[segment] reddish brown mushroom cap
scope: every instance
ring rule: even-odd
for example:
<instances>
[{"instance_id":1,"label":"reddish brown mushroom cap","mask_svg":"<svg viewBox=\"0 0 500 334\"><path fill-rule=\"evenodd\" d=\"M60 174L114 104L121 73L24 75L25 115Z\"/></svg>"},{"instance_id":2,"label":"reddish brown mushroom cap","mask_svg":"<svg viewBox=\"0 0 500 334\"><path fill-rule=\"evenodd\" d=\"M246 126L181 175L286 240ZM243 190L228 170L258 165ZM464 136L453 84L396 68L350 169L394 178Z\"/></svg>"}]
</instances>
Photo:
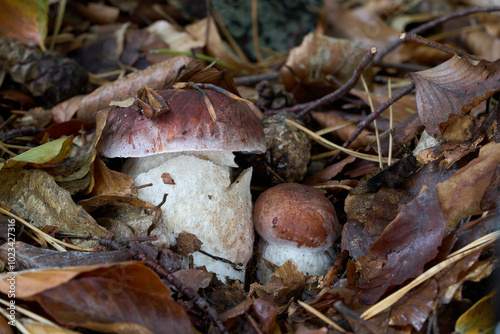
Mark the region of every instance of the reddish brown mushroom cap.
<instances>
[{"instance_id":1,"label":"reddish brown mushroom cap","mask_svg":"<svg viewBox=\"0 0 500 334\"><path fill-rule=\"evenodd\" d=\"M259 235L269 243L281 243L285 245L318 249L328 249L333 243L341 230L333 206L320 191L310 186L294 183L285 183L272 187L260 195L255 204L254 211L254 226Z\"/></svg>"},{"instance_id":2,"label":"reddish brown mushroom cap","mask_svg":"<svg viewBox=\"0 0 500 334\"><path fill-rule=\"evenodd\" d=\"M170 110L158 118L148 119L134 105L126 108L117 107L109 112L105 128L102 133L99 149L104 156L111 157L140 157L165 152L171 152L199 150L262 152L266 149L264 136L261 124L257 117L246 103L209 89L204 90L215 109L218 122L213 122L200 91L189 89L179 90L171 89L158 92L169 105Z\"/></svg>"}]
</instances>

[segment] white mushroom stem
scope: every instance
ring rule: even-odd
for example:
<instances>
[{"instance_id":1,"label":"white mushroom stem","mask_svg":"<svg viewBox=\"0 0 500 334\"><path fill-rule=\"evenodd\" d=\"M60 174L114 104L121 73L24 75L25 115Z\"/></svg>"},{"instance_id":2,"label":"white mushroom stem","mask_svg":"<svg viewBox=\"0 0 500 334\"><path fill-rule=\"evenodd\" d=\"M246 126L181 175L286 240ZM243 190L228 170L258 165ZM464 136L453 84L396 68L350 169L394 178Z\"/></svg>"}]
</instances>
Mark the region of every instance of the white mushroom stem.
<instances>
[{"instance_id":1,"label":"white mushroom stem","mask_svg":"<svg viewBox=\"0 0 500 334\"><path fill-rule=\"evenodd\" d=\"M305 247L300 248L279 242L274 243L270 243L261 238L258 244L258 252L260 256L259 261L257 275L261 282L267 282L271 279L273 271L272 265L266 264L266 260L278 267L282 265L289 260L292 260L299 270L305 274L310 276L315 275L324 275L329 269L335 257L333 247L326 249L313 249Z\"/></svg>"},{"instance_id":2,"label":"white mushroom stem","mask_svg":"<svg viewBox=\"0 0 500 334\"><path fill-rule=\"evenodd\" d=\"M163 233L168 245L174 245L180 232L185 231L196 235L203 244L201 249L210 254L227 260L245 267L252 254L254 237L252 218L252 206L250 190L251 169L244 170L235 181L231 184L229 167L216 164L208 160L193 156L179 155L160 163L147 172L138 174L135 178L136 185L153 184L153 186L139 190L139 198L150 203L156 204L161 203L164 193L168 194L166 201L162 206L162 222L165 227L163 231L155 230L155 235L159 232ZM227 277L244 281L245 272L235 270L231 265L211 258L196 252L193 256L195 266L206 266L207 270L217 273L220 279ZM165 184L163 177L165 173L169 174L174 184ZM135 171L145 166L136 166ZM129 166L129 170L134 170L134 166Z\"/></svg>"}]
</instances>

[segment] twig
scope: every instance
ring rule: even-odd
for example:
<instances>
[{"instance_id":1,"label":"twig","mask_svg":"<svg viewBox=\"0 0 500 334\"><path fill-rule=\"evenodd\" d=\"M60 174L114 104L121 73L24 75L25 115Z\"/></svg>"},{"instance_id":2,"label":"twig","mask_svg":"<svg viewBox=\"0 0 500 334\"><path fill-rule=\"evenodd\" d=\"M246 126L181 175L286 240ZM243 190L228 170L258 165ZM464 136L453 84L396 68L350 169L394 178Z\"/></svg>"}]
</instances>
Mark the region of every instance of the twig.
<instances>
[{"instance_id":1,"label":"twig","mask_svg":"<svg viewBox=\"0 0 500 334\"><path fill-rule=\"evenodd\" d=\"M404 32L400 34L400 39L409 42L415 42L421 44L425 46L430 47L448 54L452 55L456 54L461 57L465 55L471 58L477 59L477 56L467 54L463 51L454 49L448 46L426 38L411 32Z\"/></svg>"},{"instance_id":2,"label":"twig","mask_svg":"<svg viewBox=\"0 0 500 334\"><path fill-rule=\"evenodd\" d=\"M406 87L397 92L397 93L380 105L374 112L370 114L362 121L358 125L356 129L342 146L342 147L347 148L358 136L361 132L387 108L394 103L410 92L415 88L415 83L413 82Z\"/></svg>"},{"instance_id":3,"label":"twig","mask_svg":"<svg viewBox=\"0 0 500 334\"><path fill-rule=\"evenodd\" d=\"M156 272L160 277L165 279L183 294L193 301L194 304L196 305L209 316L222 333L228 334L229 333L217 313L215 309L210 306L207 301L200 296L193 290L185 285L184 283L168 272L155 261L143 253L135 249L131 248L129 250L134 257L140 261L144 261L145 265ZM104 246L114 249L120 249L121 247L117 242L112 240L100 239L99 243Z\"/></svg>"},{"instance_id":4,"label":"twig","mask_svg":"<svg viewBox=\"0 0 500 334\"><path fill-rule=\"evenodd\" d=\"M488 7L475 7L467 9L462 11L458 11L428 22L413 29L408 32L410 33L421 34L421 33L434 27L447 21L457 18L481 12L489 12L500 11L500 6L492 6ZM387 47L383 48L376 58L376 61L380 61L383 57L400 45L404 41L398 40L393 41L395 42L390 43Z\"/></svg>"},{"instance_id":5,"label":"twig","mask_svg":"<svg viewBox=\"0 0 500 334\"><path fill-rule=\"evenodd\" d=\"M315 101L297 105L293 107L279 109L266 112L266 114L273 114L289 112L290 113L301 112L295 116L297 119L301 118L313 109L317 108L324 105L331 103L340 98L348 92L355 86L364 70L370 63L373 59L377 53L377 48L373 46L367 53L363 58L361 62L355 70L353 74L349 80L342 86L334 92L323 97Z\"/></svg>"}]
</instances>

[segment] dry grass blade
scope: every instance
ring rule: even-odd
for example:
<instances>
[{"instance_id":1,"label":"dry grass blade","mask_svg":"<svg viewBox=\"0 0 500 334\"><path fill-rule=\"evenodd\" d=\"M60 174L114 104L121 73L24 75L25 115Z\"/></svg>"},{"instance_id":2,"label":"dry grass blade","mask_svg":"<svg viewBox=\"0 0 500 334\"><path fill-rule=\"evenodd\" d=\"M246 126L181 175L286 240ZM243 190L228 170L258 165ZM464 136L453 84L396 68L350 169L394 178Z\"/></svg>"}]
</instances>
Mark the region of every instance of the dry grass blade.
<instances>
[{"instance_id":1,"label":"dry grass blade","mask_svg":"<svg viewBox=\"0 0 500 334\"><path fill-rule=\"evenodd\" d=\"M11 321L15 322L14 323L14 326L18 329L20 333L25 334L33 334L29 331L27 330L21 322L15 319ZM6 310L2 308L1 310L0 308L0 313L9 321L11 320ZM18 308L16 305L16 309Z\"/></svg>"},{"instance_id":2,"label":"dry grass blade","mask_svg":"<svg viewBox=\"0 0 500 334\"><path fill-rule=\"evenodd\" d=\"M0 212L18 221L35 232L56 249L62 252L66 251L62 246L76 250L83 251L93 251L93 248L86 248L77 246L63 242L50 236L22 218L8 211L1 207L0 208Z\"/></svg>"},{"instance_id":3,"label":"dry grass blade","mask_svg":"<svg viewBox=\"0 0 500 334\"><path fill-rule=\"evenodd\" d=\"M376 120L373 121L374 124L375 132L377 147L377 151L379 159L379 168L383 169L382 157L380 147L380 137L378 128ZM374 108L372 99L367 85L363 75L361 75L361 79L363 86L368 98L371 112L374 113L375 109Z\"/></svg>"},{"instance_id":4,"label":"dry grass blade","mask_svg":"<svg viewBox=\"0 0 500 334\"><path fill-rule=\"evenodd\" d=\"M431 268L413 280L411 283L385 298L365 311L361 316L364 319L369 319L382 312L391 306L404 296L409 291L447 267L473 253L497 241L500 237L500 231L496 231L480 238L459 250L449 255L447 259Z\"/></svg>"},{"instance_id":5,"label":"dry grass blade","mask_svg":"<svg viewBox=\"0 0 500 334\"><path fill-rule=\"evenodd\" d=\"M343 333L346 333L346 330L341 327L317 310L311 306L305 303L298 300L298 304L311 313L323 321L337 330Z\"/></svg>"},{"instance_id":6,"label":"dry grass blade","mask_svg":"<svg viewBox=\"0 0 500 334\"><path fill-rule=\"evenodd\" d=\"M16 305L16 312L18 312L32 319L41 323L56 327L60 327L57 324L26 309L20 306ZM0 298L0 304L2 304L6 306L10 306L10 303Z\"/></svg>"},{"instance_id":7,"label":"dry grass blade","mask_svg":"<svg viewBox=\"0 0 500 334\"><path fill-rule=\"evenodd\" d=\"M333 143L322 137L317 135L317 134L303 126L291 120L287 119L286 118L285 122L295 127L304 132L308 135L314 140L323 146L329 149L334 150L339 150L343 152L361 159L378 162L380 157L362 153L348 149L344 148L341 146ZM387 158L382 157L382 162L387 163Z\"/></svg>"},{"instance_id":8,"label":"dry grass blade","mask_svg":"<svg viewBox=\"0 0 500 334\"><path fill-rule=\"evenodd\" d=\"M391 165L392 155L392 145L393 137L392 133L393 127L393 109L392 104L389 108L389 112L390 116L389 118L390 122L389 144L388 155L388 165ZM391 81L389 78L388 83L388 97L391 98L392 96L392 90Z\"/></svg>"},{"instance_id":9,"label":"dry grass blade","mask_svg":"<svg viewBox=\"0 0 500 334\"><path fill-rule=\"evenodd\" d=\"M331 126L330 126L315 132L318 136L321 136L325 134L330 133L343 128L349 125L355 124L355 122L353 121L347 121Z\"/></svg>"}]
</instances>

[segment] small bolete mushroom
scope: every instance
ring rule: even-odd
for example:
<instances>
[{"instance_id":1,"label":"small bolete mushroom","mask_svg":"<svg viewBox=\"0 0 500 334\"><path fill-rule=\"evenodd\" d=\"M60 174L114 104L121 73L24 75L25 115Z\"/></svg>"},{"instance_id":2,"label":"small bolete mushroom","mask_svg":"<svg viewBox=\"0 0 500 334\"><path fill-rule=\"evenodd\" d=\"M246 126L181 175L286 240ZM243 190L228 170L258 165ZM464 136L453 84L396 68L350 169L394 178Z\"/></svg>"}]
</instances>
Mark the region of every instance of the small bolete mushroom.
<instances>
[{"instance_id":1,"label":"small bolete mushroom","mask_svg":"<svg viewBox=\"0 0 500 334\"><path fill-rule=\"evenodd\" d=\"M283 183L275 186L262 193L258 198L254 207L254 227L261 238L258 245L258 251L261 256L258 265L258 277L264 282L269 280L273 270L266 264L266 260L275 265L280 266L290 259L295 263L300 271L307 275L324 275L328 270L334 256L333 244L340 232L340 226L333 206L320 191L310 186L294 183Z\"/></svg>"},{"instance_id":2,"label":"small bolete mushroom","mask_svg":"<svg viewBox=\"0 0 500 334\"><path fill-rule=\"evenodd\" d=\"M127 160L123 170L133 178L137 186L153 183L152 187L140 189L138 198L156 205L160 203L165 193L169 195L163 205L161 222L164 226L164 241L170 246L176 244L176 237L183 231L194 234L203 243L200 249L213 257L197 252L193 254L194 266L205 266L207 270L215 272L221 278L227 277L244 280L244 269L252 254L254 237L252 218L252 204L250 190L251 168L245 170L231 183L231 167L236 167L233 152L264 152L266 148L261 122L246 103L210 89L204 90L215 110L216 122L211 116L201 93L193 89L171 89L156 92L167 104L169 110L157 117L149 118L139 111L144 104L135 104L126 108L116 108L110 111L99 145L100 152L106 157L136 157ZM243 270L236 268L233 264L239 265Z\"/></svg>"}]
</instances>

